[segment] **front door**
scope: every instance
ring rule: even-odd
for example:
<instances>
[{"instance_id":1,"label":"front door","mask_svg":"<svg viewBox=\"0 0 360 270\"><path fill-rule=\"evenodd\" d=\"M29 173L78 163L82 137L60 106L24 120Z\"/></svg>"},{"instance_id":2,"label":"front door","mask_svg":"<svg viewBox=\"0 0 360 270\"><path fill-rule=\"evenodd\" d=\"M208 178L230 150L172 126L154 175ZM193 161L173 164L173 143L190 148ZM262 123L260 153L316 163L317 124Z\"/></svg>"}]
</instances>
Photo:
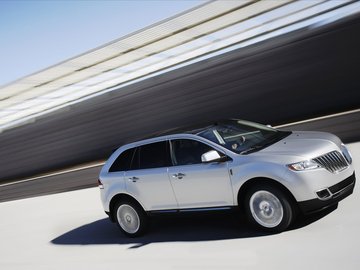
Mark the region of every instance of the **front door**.
<instances>
[{"instance_id":1,"label":"front door","mask_svg":"<svg viewBox=\"0 0 360 270\"><path fill-rule=\"evenodd\" d=\"M168 169L171 182L180 208L198 208L209 207L228 206L233 205L233 197L231 184L228 166L228 162L201 163L201 155L211 150L215 150L211 146L195 140L187 139L177 139L171 141L173 166Z\"/></svg>"}]
</instances>

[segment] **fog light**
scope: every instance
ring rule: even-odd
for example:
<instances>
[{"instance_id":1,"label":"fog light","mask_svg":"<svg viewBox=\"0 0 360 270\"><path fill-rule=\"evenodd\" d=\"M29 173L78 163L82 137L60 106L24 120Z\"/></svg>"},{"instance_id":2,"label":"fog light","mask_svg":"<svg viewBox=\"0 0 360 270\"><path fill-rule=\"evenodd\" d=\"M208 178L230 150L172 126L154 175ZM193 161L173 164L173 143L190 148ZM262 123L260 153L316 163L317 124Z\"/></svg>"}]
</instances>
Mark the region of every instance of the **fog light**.
<instances>
[{"instance_id":1,"label":"fog light","mask_svg":"<svg viewBox=\"0 0 360 270\"><path fill-rule=\"evenodd\" d=\"M329 193L328 189L325 189L321 190L317 192L316 192L318 197L323 200L326 199L330 198L331 196L330 191Z\"/></svg>"}]
</instances>

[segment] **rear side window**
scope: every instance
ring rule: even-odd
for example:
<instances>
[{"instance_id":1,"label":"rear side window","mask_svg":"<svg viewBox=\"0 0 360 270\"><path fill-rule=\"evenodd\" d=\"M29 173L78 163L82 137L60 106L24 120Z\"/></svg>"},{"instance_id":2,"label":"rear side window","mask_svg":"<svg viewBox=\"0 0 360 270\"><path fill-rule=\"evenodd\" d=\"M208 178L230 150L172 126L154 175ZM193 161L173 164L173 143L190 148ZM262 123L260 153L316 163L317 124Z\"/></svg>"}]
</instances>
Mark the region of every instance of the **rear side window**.
<instances>
[{"instance_id":1,"label":"rear side window","mask_svg":"<svg viewBox=\"0 0 360 270\"><path fill-rule=\"evenodd\" d=\"M112 165L110 168L109 172L126 171L131 169L131 165L134 154L134 148L126 150L123 152L122 152Z\"/></svg>"},{"instance_id":2,"label":"rear side window","mask_svg":"<svg viewBox=\"0 0 360 270\"><path fill-rule=\"evenodd\" d=\"M131 149L124 151L116 160L110 168L109 172L120 171L124 171L155 168L166 167L171 166L171 158L170 158L168 142L166 141L144 145Z\"/></svg>"},{"instance_id":3,"label":"rear side window","mask_svg":"<svg viewBox=\"0 0 360 270\"><path fill-rule=\"evenodd\" d=\"M167 167L171 164L170 156L168 148L168 142L166 141L161 141L163 142L158 142L150 144L140 146L137 152L139 152L139 163L138 168L141 169L147 169L154 168Z\"/></svg>"}]
</instances>

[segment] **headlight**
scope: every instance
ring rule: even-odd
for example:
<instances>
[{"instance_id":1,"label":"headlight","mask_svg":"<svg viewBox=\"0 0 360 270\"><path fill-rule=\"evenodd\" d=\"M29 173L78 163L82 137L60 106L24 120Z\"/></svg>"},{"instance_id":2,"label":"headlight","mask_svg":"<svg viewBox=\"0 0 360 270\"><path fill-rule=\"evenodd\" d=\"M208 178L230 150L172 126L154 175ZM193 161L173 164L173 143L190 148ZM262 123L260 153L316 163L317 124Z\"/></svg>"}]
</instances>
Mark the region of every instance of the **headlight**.
<instances>
[{"instance_id":1,"label":"headlight","mask_svg":"<svg viewBox=\"0 0 360 270\"><path fill-rule=\"evenodd\" d=\"M305 160L307 161L296 162L298 163L288 164L287 166L288 168L295 171L299 171L315 169L320 167L320 165L315 162L311 160Z\"/></svg>"},{"instance_id":2,"label":"headlight","mask_svg":"<svg viewBox=\"0 0 360 270\"><path fill-rule=\"evenodd\" d=\"M341 150L344 156L349 164L352 164L352 157L350 152L347 147L343 144L341 144Z\"/></svg>"}]
</instances>

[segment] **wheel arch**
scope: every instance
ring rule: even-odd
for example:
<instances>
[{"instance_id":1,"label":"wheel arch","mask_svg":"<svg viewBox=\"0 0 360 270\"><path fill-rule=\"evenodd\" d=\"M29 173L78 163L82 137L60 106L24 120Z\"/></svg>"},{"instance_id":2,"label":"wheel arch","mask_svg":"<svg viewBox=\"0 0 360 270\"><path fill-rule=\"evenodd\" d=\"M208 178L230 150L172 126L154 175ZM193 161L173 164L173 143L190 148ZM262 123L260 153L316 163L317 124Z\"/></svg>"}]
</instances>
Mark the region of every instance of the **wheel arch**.
<instances>
[{"instance_id":1,"label":"wheel arch","mask_svg":"<svg viewBox=\"0 0 360 270\"><path fill-rule=\"evenodd\" d=\"M109 208L110 214L109 216L112 222L115 222L114 209L114 208L119 201L129 201L133 202L143 209L144 210L143 206L133 197L131 195L124 193L119 193L112 197L111 201L110 199Z\"/></svg>"},{"instance_id":2,"label":"wheel arch","mask_svg":"<svg viewBox=\"0 0 360 270\"><path fill-rule=\"evenodd\" d=\"M297 208L297 202L295 198L288 188L286 187L281 183L273 179L264 177L257 177L248 180L243 184L241 186L238 192L237 199L238 206L243 210L244 204L243 206L243 201L247 192L252 186L260 184L269 184L281 190L291 201L293 206Z\"/></svg>"}]
</instances>

